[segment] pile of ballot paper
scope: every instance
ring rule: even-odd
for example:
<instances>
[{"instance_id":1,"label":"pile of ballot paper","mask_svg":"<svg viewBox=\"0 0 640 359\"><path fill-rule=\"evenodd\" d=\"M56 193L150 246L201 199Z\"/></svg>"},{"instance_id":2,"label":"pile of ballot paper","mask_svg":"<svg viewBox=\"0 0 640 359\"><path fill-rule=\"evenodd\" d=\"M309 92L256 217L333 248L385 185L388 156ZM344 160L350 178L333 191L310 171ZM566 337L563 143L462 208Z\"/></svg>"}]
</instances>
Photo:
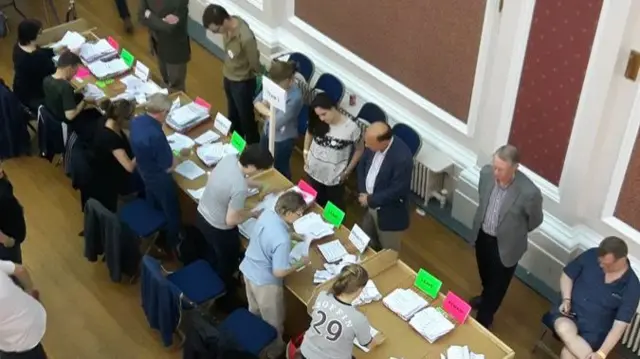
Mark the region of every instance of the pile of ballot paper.
<instances>
[{"instance_id":1,"label":"pile of ballot paper","mask_svg":"<svg viewBox=\"0 0 640 359\"><path fill-rule=\"evenodd\" d=\"M195 146L195 141L189 137L185 135L176 132L166 137L172 151L180 151L184 149L190 149Z\"/></svg>"},{"instance_id":2,"label":"pile of ballot paper","mask_svg":"<svg viewBox=\"0 0 640 359\"><path fill-rule=\"evenodd\" d=\"M324 269L320 270L316 270L314 274L314 278L313 283L318 284L324 283L326 281L331 279L340 273L343 268L347 265L352 264L356 264L359 262L359 258L354 255L348 254L343 256L341 260L337 263L324 263Z\"/></svg>"},{"instance_id":3,"label":"pile of ballot paper","mask_svg":"<svg viewBox=\"0 0 640 359\"><path fill-rule=\"evenodd\" d=\"M250 239L250 237L253 231L253 229L257 220L255 218L251 218L246 221L242 223L238 226L240 232L245 238Z\"/></svg>"},{"instance_id":4,"label":"pile of ballot paper","mask_svg":"<svg viewBox=\"0 0 640 359\"><path fill-rule=\"evenodd\" d=\"M483 359L486 357L482 354L477 354L470 351L468 346L458 346L452 345L447 349L446 354L441 354L441 359Z\"/></svg>"},{"instance_id":5,"label":"pile of ballot paper","mask_svg":"<svg viewBox=\"0 0 640 359\"><path fill-rule=\"evenodd\" d=\"M79 33L74 31L67 31L61 40L51 46L55 49L60 49L65 47L72 51L79 50L86 41L85 37Z\"/></svg>"},{"instance_id":6,"label":"pile of ballot paper","mask_svg":"<svg viewBox=\"0 0 640 359\"><path fill-rule=\"evenodd\" d=\"M340 241L337 239L323 244L318 245L318 249L328 263L333 263L341 261L343 257L349 255L346 249Z\"/></svg>"},{"instance_id":7,"label":"pile of ballot paper","mask_svg":"<svg viewBox=\"0 0 640 359\"><path fill-rule=\"evenodd\" d=\"M204 121L209 117L209 110L206 108L194 102L185 105L171 111L167 119L167 124L173 129L179 132L184 132L198 125Z\"/></svg>"},{"instance_id":8,"label":"pile of ballot paper","mask_svg":"<svg viewBox=\"0 0 640 359\"><path fill-rule=\"evenodd\" d=\"M453 330L455 326L450 320L446 318L443 312L433 307L429 307L420 311L413 316L409 322L410 326L431 343L433 343L438 339Z\"/></svg>"},{"instance_id":9,"label":"pile of ballot paper","mask_svg":"<svg viewBox=\"0 0 640 359\"><path fill-rule=\"evenodd\" d=\"M422 297L412 290L410 289L397 288L383 299L383 304L389 309L406 321L410 319L417 313L429 305L429 303Z\"/></svg>"},{"instance_id":10,"label":"pile of ballot paper","mask_svg":"<svg viewBox=\"0 0 640 359\"><path fill-rule=\"evenodd\" d=\"M87 67L94 76L99 79L103 79L115 77L122 74L126 72L131 68L127 65L122 58L118 57L107 61L95 61L87 65Z\"/></svg>"},{"instance_id":11,"label":"pile of ballot paper","mask_svg":"<svg viewBox=\"0 0 640 359\"><path fill-rule=\"evenodd\" d=\"M197 148L196 153L198 157L206 166L211 167L215 165L225 156L238 154L238 152L231 144L215 143L210 143L201 146ZM274 204L275 207L275 201Z\"/></svg>"},{"instance_id":12,"label":"pile of ballot paper","mask_svg":"<svg viewBox=\"0 0 640 359\"><path fill-rule=\"evenodd\" d=\"M320 215L314 212L311 212L301 217L293 223L293 227L296 233L306 239L310 240L322 238L326 236L334 234L334 227L330 224L324 221Z\"/></svg>"},{"instance_id":13,"label":"pile of ballot paper","mask_svg":"<svg viewBox=\"0 0 640 359\"><path fill-rule=\"evenodd\" d=\"M138 104L142 104L146 102L148 96L158 93L168 94L168 90L162 88L151 80L144 80L133 75L128 75L120 79L120 82L124 84L126 88L124 92L112 98L112 101L123 99L132 101L135 100ZM178 98L177 108L180 104Z\"/></svg>"},{"instance_id":14,"label":"pile of ballot paper","mask_svg":"<svg viewBox=\"0 0 640 359\"><path fill-rule=\"evenodd\" d=\"M375 301L379 301L382 297L381 293L378 290L375 284L372 280L369 280L363 290L360 294L352 303L353 306L358 306L367 304L371 303Z\"/></svg>"},{"instance_id":15,"label":"pile of ballot paper","mask_svg":"<svg viewBox=\"0 0 640 359\"><path fill-rule=\"evenodd\" d=\"M84 94L85 99L96 101L106 97L105 93L99 88L96 85L92 84L87 84L82 90L83 96Z\"/></svg>"},{"instance_id":16,"label":"pile of ballot paper","mask_svg":"<svg viewBox=\"0 0 640 359\"><path fill-rule=\"evenodd\" d=\"M86 41L80 48L79 55L85 63L91 63L97 60L109 57L114 57L118 55L117 50L112 47L105 39L101 39L96 42L92 43Z\"/></svg>"}]
</instances>

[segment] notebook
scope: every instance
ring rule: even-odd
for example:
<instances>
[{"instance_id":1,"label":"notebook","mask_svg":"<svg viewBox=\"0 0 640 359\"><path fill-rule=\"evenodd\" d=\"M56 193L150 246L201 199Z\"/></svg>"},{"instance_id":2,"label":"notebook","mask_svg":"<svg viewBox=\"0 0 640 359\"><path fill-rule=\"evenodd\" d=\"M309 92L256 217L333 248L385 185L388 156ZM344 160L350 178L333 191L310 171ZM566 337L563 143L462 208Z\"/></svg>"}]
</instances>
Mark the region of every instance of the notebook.
<instances>
[{"instance_id":1,"label":"notebook","mask_svg":"<svg viewBox=\"0 0 640 359\"><path fill-rule=\"evenodd\" d=\"M413 317L418 312L428 306L428 302L414 291L410 289L397 288L383 299L383 304L389 309L406 321Z\"/></svg>"},{"instance_id":2,"label":"notebook","mask_svg":"<svg viewBox=\"0 0 640 359\"><path fill-rule=\"evenodd\" d=\"M318 245L318 248L324 257L327 262L331 263L336 262L343 258L344 256L349 255L347 251L340 241L341 240L333 240L333 241L326 243Z\"/></svg>"},{"instance_id":3,"label":"notebook","mask_svg":"<svg viewBox=\"0 0 640 359\"><path fill-rule=\"evenodd\" d=\"M448 333L455 328L454 324L448 319L445 316L441 311L433 307L428 307L416 313L409 321L409 325L428 341L432 343Z\"/></svg>"}]
</instances>

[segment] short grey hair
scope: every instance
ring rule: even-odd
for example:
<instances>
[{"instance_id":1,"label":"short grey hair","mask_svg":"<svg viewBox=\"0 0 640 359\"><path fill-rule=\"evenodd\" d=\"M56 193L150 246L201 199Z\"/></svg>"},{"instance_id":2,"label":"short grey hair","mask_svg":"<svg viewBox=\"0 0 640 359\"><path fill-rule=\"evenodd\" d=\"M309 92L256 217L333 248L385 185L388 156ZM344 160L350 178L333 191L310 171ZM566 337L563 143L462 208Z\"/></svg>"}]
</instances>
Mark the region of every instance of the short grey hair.
<instances>
[{"instance_id":1,"label":"short grey hair","mask_svg":"<svg viewBox=\"0 0 640 359\"><path fill-rule=\"evenodd\" d=\"M302 195L295 191L287 191L280 196L275 205L275 210L278 214L283 215L296 212L305 208L306 204Z\"/></svg>"},{"instance_id":2,"label":"short grey hair","mask_svg":"<svg viewBox=\"0 0 640 359\"><path fill-rule=\"evenodd\" d=\"M155 93L149 97L145 103L145 110L150 113L158 113L167 112L171 109L172 103L168 96L164 94L160 93Z\"/></svg>"},{"instance_id":3,"label":"short grey hair","mask_svg":"<svg viewBox=\"0 0 640 359\"><path fill-rule=\"evenodd\" d=\"M512 165L516 165L520 163L520 155L518 150L515 146L507 144L500 147L495 151L494 155L500 159L511 164Z\"/></svg>"}]
</instances>

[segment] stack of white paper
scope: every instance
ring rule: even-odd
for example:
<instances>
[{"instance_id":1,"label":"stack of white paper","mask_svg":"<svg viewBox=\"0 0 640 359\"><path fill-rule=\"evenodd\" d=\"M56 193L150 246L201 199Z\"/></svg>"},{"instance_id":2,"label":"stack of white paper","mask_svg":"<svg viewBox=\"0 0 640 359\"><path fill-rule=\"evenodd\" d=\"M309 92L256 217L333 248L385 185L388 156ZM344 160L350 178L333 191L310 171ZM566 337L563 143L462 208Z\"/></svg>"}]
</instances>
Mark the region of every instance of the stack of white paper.
<instances>
[{"instance_id":1,"label":"stack of white paper","mask_svg":"<svg viewBox=\"0 0 640 359\"><path fill-rule=\"evenodd\" d=\"M411 289L397 288L383 299L383 304L392 311L398 315L404 320L407 321L419 311L428 306L428 302Z\"/></svg>"},{"instance_id":2,"label":"stack of white paper","mask_svg":"<svg viewBox=\"0 0 640 359\"><path fill-rule=\"evenodd\" d=\"M428 307L414 315L409 322L409 325L417 331L417 332L431 343L434 343L436 340L445 335L455 328L454 324L450 321L438 310L432 307Z\"/></svg>"},{"instance_id":3,"label":"stack of white paper","mask_svg":"<svg viewBox=\"0 0 640 359\"><path fill-rule=\"evenodd\" d=\"M353 306L358 306L368 304L382 299L382 295L378 290L375 284L372 280L369 280L361 293L352 303Z\"/></svg>"},{"instance_id":4,"label":"stack of white paper","mask_svg":"<svg viewBox=\"0 0 640 359\"><path fill-rule=\"evenodd\" d=\"M86 41L84 36L77 32L71 31L67 31L61 40L51 46L55 49L59 49L65 47L72 51L80 49Z\"/></svg>"},{"instance_id":5,"label":"stack of white paper","mask_svg":"<svg viewBox=\"0 0 640 359\"><path fill-rule=\"evenodd\" d=\"M290 263L293 264L298 262L304 257L308 256L309 254L309 250L311 242L310 240L304 240L306 241L301 241L296 243L293 247L290 253Z\"/></svg>"},{"instance_id":6,"label":"stack of white paper","mask_svg":"<svg viewBox=\"0 0 640 359\"><path fill-rule=\"evenodd\" d=\"M90 43L86 42L80 47L79 55L84 62L90 63L103 58L117 55L117 51L104 39L101 39L94 43Z\"/></svg>"},{"instance_id":7,"label":"stack of white paper","mask_svg":"<svg viewBox=\"0 0 640 359\"><path fill-rule=\"evenodd\" d=\"M196 200L199 201L204 193L205 187L202 187L202 188L194 190L190 189L187 190L190 196Z\"/></svg>"},{"instance_id":8,"label":"stack of white paper","mask_svg":"<svg viewBox=\"0 0 640 359\"><path fill-rule=\"evenodd\" d=\"M189 149L195 146L195 142L189 137L179 133L174 133L166 137L172 150L173 151L180 151L184 149Z\"/></svg>"},{"instance_id":9,"label":"stack of white paper","mask_svg":"<svg viewBox=\"0 0 640 359\"><path fill-rule=\"evenodd\" d=\"M216 142L220 137L220 135L215 132L211 130L208 130L202 134L195 139L195 142L199 145L204 145L209 143Z\"/></svg>"},{"instance_id":10,"label":"stack of white paper","mask_svg":"<svg viewBox=\"0 0 640 359\"><path fill-rule=\"evenodd\" d=\"M334 227L331 225L325 222L319 214L312 212L301 217L293 223L293 227L296 233L300 235L304 238L310 240L322 238L326 236L334 234Z\"/></svg>"},{"instance_id":11,"label":"stack of white paper","mask_svg":"<svg viewBox=\"0 0 640 359\"><path fill-rule=\"evenodd\" d=\"M446 352L446 356L441 353L441 359L483 359L486 357L482 354L478 354L471 352L468 346L457 346L453 345L448 348Z\"/></svg>"},{"instance_id":12,"label":"stack of white paper","mask_svg":"<svg viewBox=\"0 0 640 359\"><path fill-rule=\"evenodd\" d=\"M230 155L234 155L238 153L236 149L232 145L228 144L218 143L209 144L203 145L197 148L196 152L197 156L201 159L206 166L211 167L215 165L224 157Z\"/></svg>"},{"instance_id":13,"label":"stack of white paper","mask_svg":"<svg viewBox=\"0 0 640 359\"><path fill-rule=\"evenodd\" d=\"M88 84L83 88L82 92L85 98L88 99L95 101L99 100L107 96L105 94L100 88L93 84Z\"/></svg>"},{"instance_id":14,"label":"stack of white paper","mask_svg":"<svg viewBox=\"0 0 640 359\"><path fill-rule=\"evenodd\" d=\"M338 261L348 254L346 249L339 240L333 240L333 241L326 243L318 245L318 248L323 256L327 262L332 263Z\"/></svg>"},{"instance_id":15,"label":"stack of white paper","mask_svg":"<svg viewBox=\"0 0 640 359\"><path fill-rule=\"evenodd\" d=\"M348 254L343 257L338 263L324 263L324 270L317 270L314 274L314 284L320 284L326 281L331 279L340 273L343 268L347 265L352 264L357 264L360 260L354 255Z\"/></svg>"},{"instance_id":16,"label":"stack of white paper","mask_svg":"<svg viewBox=\"0 0 640 359\"><path fill-rule=\"evenodd\" d=\"M122 74L129 70L129 68L122 58L118 58L108 61L96 61L87 65L88 68L95 77L99 79L114 77L118 75Z\"/></svg>"},{"instance_id":17,"label":"stack of white paper","mask_svg":"<svg viewBox=\"0 0 640 359\"><path fill-rule=\"evenodd\" d=\"M360 344L357 339L358 338L354 338L354 345L366 353L368 353L370 350L368 348L361 345ZM378 333L378 332L375 328L371 327L370 328L371 337L374 338Z\"/></svg>"},{"instance_id":18,"label":"stack of white paper","mask_svg":"<svg viewBox=\"0 0 640 359\"><path fill-rule=\"evenodd\" d=\"M191 160L186 160L181 163L175 168L175 172L181 175L190 180L193 180L207 173Z\"/></svg>"},{"instance_id":19,"label":"stack of white paper","mask_svg":"<svg viewBox=\"0 0 640 359\"><path fill-rule=\"evenodd\" d=\"M254 218L249 218L248 220L242 223L238 226L240 232L245 238L250 239L253 229L257 220Z\"/></svg>"},{"instance_id":20,"label":"stack of white paper","mask_svg":"<svg viewBox=\"0 0 640 359\"><path fill-rule=\"evenodd\" d=\"M201 123L209 117L209 109L192 102L170 112L170 114L167 119L167 124L176 131L184 131L196 126Z\"/></svg>"}]
</instances>

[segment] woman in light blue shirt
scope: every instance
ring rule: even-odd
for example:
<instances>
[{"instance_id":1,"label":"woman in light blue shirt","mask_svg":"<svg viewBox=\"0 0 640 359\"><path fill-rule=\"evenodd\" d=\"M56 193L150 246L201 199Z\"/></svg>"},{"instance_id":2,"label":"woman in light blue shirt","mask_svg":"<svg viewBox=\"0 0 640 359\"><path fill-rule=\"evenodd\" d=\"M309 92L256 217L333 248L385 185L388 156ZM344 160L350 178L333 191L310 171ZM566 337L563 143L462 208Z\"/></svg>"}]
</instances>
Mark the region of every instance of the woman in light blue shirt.
<instances>
[{"instance_id":1,"label":"woman in light blue shirt","mask_svg":"<svg viewBox=\"0 0 640 359\"><path fill-rule=\"evenodd\" d=\"M290 160L295 143L298 136L298 117L303 106L303 100L302 91L295 82L296 66L295 62L287 62L274 60L269 70L268 75L271 80L287 91L286 111L276 110L275 120L270 119L270 107L269 103L263 100L263 91L258 95L254 102L254 106L258 113L267 119L264 129L264 133L261 139L261 143L264 149L268 151L269 135L269 127L274 121L275 131L275 146L274 167L285 176L290 179L291 178L290 165Z\"/></svg>"}]
</instances>

